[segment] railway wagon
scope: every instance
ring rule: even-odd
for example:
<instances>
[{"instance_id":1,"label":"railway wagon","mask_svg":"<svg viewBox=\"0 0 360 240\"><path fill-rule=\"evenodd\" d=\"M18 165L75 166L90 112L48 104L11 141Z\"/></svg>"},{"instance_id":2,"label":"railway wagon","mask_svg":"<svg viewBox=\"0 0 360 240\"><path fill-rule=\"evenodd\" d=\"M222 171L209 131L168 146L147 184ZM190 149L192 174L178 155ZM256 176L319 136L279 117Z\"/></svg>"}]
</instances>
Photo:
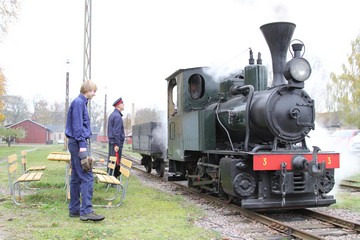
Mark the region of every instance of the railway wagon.
<instances>
[{"instance_id":1,"label":"railway wagon","mask_svg":"<svg viewBox=\"0 0 360 240\"><path fill-rule=\"evenodd\" d=\"M139 153L141 156L141 164L146 168L147 172L151 172L154 168L160 177L163 177L165 169L165 163L164 159L166 142L161 138L162 134L162 129L163 125L159 122L152 122L154 121L141 124L133 125L132 130L132 147L133 151Z\"/></svg>"}]
</instances>

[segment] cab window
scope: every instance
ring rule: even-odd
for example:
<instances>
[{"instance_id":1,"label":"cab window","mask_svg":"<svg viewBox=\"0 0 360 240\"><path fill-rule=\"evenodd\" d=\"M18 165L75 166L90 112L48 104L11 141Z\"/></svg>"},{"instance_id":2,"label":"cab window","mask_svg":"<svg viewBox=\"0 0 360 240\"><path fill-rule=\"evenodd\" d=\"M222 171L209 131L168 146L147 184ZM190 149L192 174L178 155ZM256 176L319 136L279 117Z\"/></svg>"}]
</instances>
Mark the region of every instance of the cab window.
<instances>
[{"instance_id":1,"label":"cab window","mask_svg":"<svg viewBox=\"0 0 360 240\"><path fill-rule=\"evenodd\" d=\"M204 78L199 74L194 74L190 76L188 83L188 90L191 97L192 98L195 100L202 98L204 94Z\"/></svg>"}]
</instances>

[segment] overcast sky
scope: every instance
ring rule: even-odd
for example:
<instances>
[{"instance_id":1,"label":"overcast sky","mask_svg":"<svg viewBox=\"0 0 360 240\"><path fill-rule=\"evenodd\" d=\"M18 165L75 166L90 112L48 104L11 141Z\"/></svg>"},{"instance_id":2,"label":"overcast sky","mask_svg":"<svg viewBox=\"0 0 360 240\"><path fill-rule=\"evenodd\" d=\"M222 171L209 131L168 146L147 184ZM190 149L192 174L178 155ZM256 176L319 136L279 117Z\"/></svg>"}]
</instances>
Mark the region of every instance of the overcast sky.
<instances>
[{"instance_id":1,"label":"overcast sky","mask_svg":"<svg viewBox=\"0 0 360 240\"><path fill-rule=\"evenodd\" d=\"M346 62L351 49L351 42L360 34L360 22L356 21L360 4L359 0L335 1L248 0L133 0L129 1L109 0L92 0L92 80L96 82L99 88L94 101L103 105L105 93L108 97L108 110L114 100L121 96L125 102L126 112L131 112L131 102L137 107L164 107L166 103L166 78L179 68L206 66L224 67L228 65L244 68L248 61L248 48L251 47L255 53L261 51L265 64L271 66L269 51L259 27L264 24L276 21L290 21L297 25L293 38L301 39L306 45L305 57L310 61L320 61L322 71L340 73L341 65ZM47 100L51 103L65 101L66 60L70 60L70 99L74 98L78 95L83 76L84 32L84 11L85 1L75 0L33 0L23 1L18 20L11 27L8 34L0 44L0 65L7 79L7 90L9 95L21 95L31 105L34 97ZM325 80L315 74L316 79L309 79L317 85Z\"/></svg>"}]
</instances>

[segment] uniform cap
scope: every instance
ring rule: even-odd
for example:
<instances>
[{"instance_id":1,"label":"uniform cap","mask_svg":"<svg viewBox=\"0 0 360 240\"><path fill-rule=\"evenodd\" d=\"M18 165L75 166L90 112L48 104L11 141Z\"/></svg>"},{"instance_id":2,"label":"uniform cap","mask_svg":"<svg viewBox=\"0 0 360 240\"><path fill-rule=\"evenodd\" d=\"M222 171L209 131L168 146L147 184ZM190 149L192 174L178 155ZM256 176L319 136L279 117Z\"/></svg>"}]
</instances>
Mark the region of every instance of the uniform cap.
<instances>
[{"instance_id":1,"label":"uniform cap","mask_svg":"<svg viewBox=\"0 0 360 240\"><path fill-rule=\"evenodd\" d=\"M123 101L121 97L120 98L116 100L113 104L114 108L115 107L120 104L124 102Z\"/></svg>"}]
</instances>

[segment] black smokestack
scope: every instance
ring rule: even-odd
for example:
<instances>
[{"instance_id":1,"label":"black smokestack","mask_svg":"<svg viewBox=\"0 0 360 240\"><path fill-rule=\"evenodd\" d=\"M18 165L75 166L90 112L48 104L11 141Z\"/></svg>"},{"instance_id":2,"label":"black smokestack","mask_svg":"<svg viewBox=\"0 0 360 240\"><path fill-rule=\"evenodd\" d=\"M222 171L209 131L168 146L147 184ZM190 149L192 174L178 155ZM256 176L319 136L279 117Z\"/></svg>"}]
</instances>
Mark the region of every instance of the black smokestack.
<instances>
[{"instance_id":1,"label":"black smokestack","mask_svg":"<svg viewBox=\"0 0 360 240\"><path fill-rule=\"evenodd\" d=\"M283 84L287 82L284 77L283 74L285 68L287 51L296 25L292 23L286 22L275 22L273 23L266 24L260 27L263 34L269 47L271 53L273 69L273 81L272 86L277 86Z\"/></svg>"}]
</instances>

